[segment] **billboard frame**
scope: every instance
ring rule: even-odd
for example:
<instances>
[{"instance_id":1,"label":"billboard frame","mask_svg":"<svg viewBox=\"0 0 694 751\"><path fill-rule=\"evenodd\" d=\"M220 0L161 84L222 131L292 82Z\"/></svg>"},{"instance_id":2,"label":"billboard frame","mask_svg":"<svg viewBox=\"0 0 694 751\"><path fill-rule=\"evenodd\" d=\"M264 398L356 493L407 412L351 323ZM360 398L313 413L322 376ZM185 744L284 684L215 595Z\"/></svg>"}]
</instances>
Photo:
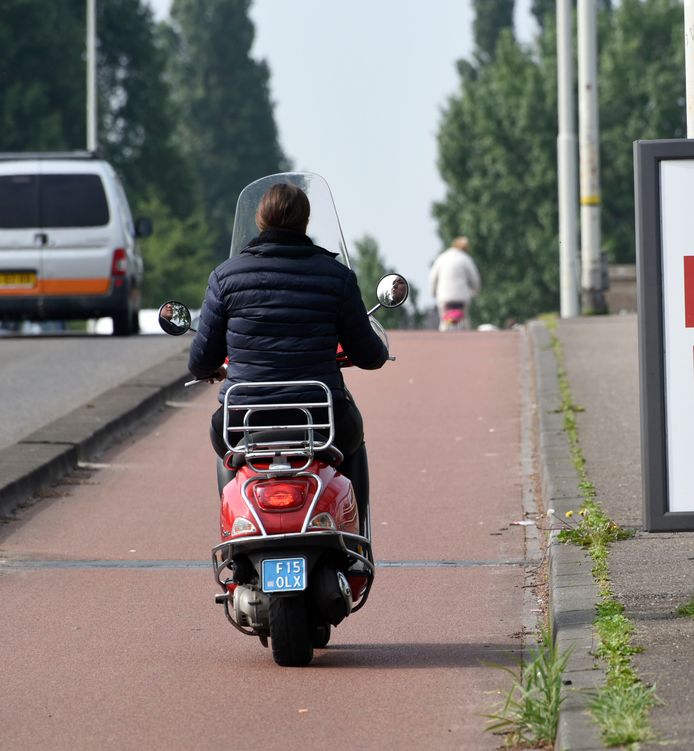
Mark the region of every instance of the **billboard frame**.
<instances>
[{"instance_id":1,"label":"billboard frame","mask_svg":"<svg viewBox=\"0 0 694 751\"><path fill-rule=\"evenodd\" d=\"M669 500L667 410L663 284L663 236L661 196L661 166L664 161L681 160L694 161L694 139L634 141L634 173L636 240L637 290L642 478L644 530L651 532L694 531L694 511L669 511Z\"/></svg>"}]
</instances>

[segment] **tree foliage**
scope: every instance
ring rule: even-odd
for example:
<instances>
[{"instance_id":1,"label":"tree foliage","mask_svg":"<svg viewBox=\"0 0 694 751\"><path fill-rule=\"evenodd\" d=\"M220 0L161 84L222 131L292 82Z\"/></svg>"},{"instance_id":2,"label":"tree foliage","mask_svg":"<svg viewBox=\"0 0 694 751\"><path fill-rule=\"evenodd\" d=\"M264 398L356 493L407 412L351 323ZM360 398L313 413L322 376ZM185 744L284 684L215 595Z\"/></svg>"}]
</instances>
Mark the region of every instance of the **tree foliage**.
<instances>
[{"instance_id":1,"label":"tree foliage","mask_svg":"<svg viewBox=\"0 0 694 751\"><path fill-rule=\"evenodd\" d=\"M542 56L539 62L516 42L509 30L500 37L494 60L474 71L461 65L461 93L450 100L439 134L439 169L448 189L445 200L433 207L444 247L456 236L464 234L470 237L471 249L481 274L483 288L472 311L476 320L504 323L510 318L519 320L556 306L558 282L553 258L556 253L556 173L554 149L556 137L556 85L553 78L553 59Z\"/></svg>"},{"instance_id":2,"label":"tree foliage","mask_svg":"<svg viewBox=\"0 0 694 751\"><path fill-rule=\"evenodd\" d=\"M227 256L236 198L245 185L262 176L283 170L288 165L280 147L269 92L269 71L267 63L251 58L254 30L249 14L250 0L174 0L171 13L171 25L166 34L170 65L169 71L180 119L179 134L180 142L194 169L203 205L216 235L215 254L219 260Z\"/></svg>"},{"instance_id":3,"label":"tree foliage","mask_svg":"<svg viewBox=\"0 0 694 751\"><path fill-rule=\"evenodd\" d=\"M0 137L0 151L55 150L85 148L86 120L84 102L84 64L81 58L84 48L84 4L71 0L57 0L47 3L40 0L4 0L0 5Z\"/></svg>"},{"instance_id":4,"label":"tree foliage","mask_svg":"<svg viewBox=\"0 0 694 751\"><path fill-rule=\"evenodd\" d=\"M182 150L175 142L176 120L165 75L166 57L157 42L157 30L150 7L139 0L109 0L98 4L98 79L100 122L100 151L121 172L132 202L137 207L155 192L169 206L175 216L184 217L194 210L195 193L192 180L192 173L185 161Z\"/></svg>"},{"instance_id":5,"label":"tree foliage","mask_svg":"<svg viewBox=\"0 0 694 751\"><path fill-rule=\"evenodd\" d=\"M556 8L556 0L532 0L530 8L531 12L540 28L544 28L547 20L552 16L554 16Z\"/></svg>"},{"instance_id":6,"label":"tree foliage","mask_svg":"<svg viewBox=\"0 0 694 751\"><path fill-rule=\"evenodd\" d=\"M475 43L475 52L477 59L481 62L486 62L494 57L497 42L501 33L505 29L513 29L513 21L515 0L474 0L475 17L473 24L473 32Z\"/></svg>"},{"instance_id":7,"label":"tree foliage","mask_svg":"<svg viewBox=\"0 0 694 751\"><path fill-rule=\"evenodd\" d=\"M199 210L184 219L177 218L168 206L158 197L152 197L141 206L142 211L152 218L157 231L150 237L141 242L145 268L142 307L157 308L167 299L175 299L195 309L201 305L208 277L215 264L212 255L212 236L204 216Z\"/></svg>"},{"instance_id":8,"label":"tree foliage","mask_svg":"<svg viewBox=\"0 0 694 751\"><path fill-rule=\"evenodd\" d=\"M686 138L686 116L683 29L683 10L680 0L621 0L619 8L602 19L599 89L600 111L602 206L602 247L612 262L633 263L635 255L633 163L632 143L637 139Z\"/></svg>"},{"instance_id":9,"label":"tree foliage","mask_svg":"<svg viewBox=\"0 0 694 751\"><path fill-rule=\"evenodd\" d=\"M478 319L502 324L527 318L558 307L558 271L556 141L556 31L549 1L533 0L533 13L545 20L535 44L527 50L515 40L510 29L502 31L492 59L459 63L460 87L444 111L439 134L439 169L447 188L444 200L434 206L443 248L458 234L468 234L484 285L473 311ZM634 262L633 140L644 138L675 138L684 136L683 14L680 0L624 0L614 7L610 0L600 2L600 42L599 83L601 142L602 244L612 262Z\"/></svg>"}]
</instances>

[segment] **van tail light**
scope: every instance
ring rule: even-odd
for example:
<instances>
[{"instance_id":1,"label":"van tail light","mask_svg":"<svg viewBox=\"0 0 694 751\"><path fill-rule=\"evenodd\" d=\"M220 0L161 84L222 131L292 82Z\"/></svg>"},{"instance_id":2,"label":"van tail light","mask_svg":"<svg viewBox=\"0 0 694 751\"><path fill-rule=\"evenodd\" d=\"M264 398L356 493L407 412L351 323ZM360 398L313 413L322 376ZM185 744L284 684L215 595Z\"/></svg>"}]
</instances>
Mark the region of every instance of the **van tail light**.
<instances>
[{"instance_id":1,"label":"van tail light","mask_svg":"<svg viewBox=\"0 0 694 751\"><path fill-rule=\"evenodd\" d=\"M284 510L300 508L305 503L310 487L310 479L303 480L292 480L280 481L270 480L257 482L253 487L253 494L257 503L262 510Z\"/></svg>"},{"instance_id":2,"label":"van tail light","mask_svg":"<svg viewBox=\"0 0 694 751\"><path fill-rule=\"evenodd\" d=\"M112 263L111 275L115 277L120 276L124 276L127 272L127 254L125 248L116 248L114 251Z\"/></svg>"}]
</instances>

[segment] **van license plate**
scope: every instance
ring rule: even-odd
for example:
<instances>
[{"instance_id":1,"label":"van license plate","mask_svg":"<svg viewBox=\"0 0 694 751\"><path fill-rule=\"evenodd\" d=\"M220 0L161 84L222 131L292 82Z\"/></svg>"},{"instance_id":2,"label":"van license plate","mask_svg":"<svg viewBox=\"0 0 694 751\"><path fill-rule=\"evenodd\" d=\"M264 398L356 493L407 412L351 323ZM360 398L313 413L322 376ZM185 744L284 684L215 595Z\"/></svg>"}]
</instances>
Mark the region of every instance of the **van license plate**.
<instances>
[{"instance_id":1,"label":"van license plate","mask_svg":"<svg viewBox=\"0 0 694 751\"><path fill-rule=\"evenodd\" d=\"M303 556L294 558L268 559L262 561L262 590L267 593L296 591L306 590L306 560Z\"/></svg>"},{"instance_id":2,"label":"van license plate","mask_svg":"<svg viewBox=\"0 0 694 751\"><path fill-rule=\"evenodd\" d=\"M18 289L31 288L36 286L36 272L0 272L0 288Z\"/></svg>"}]
</instances>

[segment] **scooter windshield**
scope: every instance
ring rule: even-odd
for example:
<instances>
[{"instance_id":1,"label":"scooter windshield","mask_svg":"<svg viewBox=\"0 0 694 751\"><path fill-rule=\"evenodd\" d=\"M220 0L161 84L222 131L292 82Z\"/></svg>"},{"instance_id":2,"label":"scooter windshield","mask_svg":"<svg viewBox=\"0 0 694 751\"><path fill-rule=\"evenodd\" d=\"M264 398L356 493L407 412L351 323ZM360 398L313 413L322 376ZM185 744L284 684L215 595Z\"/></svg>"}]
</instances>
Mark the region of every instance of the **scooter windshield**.
<instances>
[{"instance_id":1,"label":"scooter windshield","mask_svg":"<svg viewBox=\"0 0 694 751\"><path fill-rule=\"evenodd\" d=\"M261 198L272 185L284 182L291 183L302 189L307 195L311 207L307 234L315 244L338 255L336 259L351 268L349 257L330 189L326 181L318 174L307 172L288 172L270 175L259 179L245 187L238 198L233 227L230 256L238 255L248 242L259 234L255 221L256 213Z\"/></svg>"}]
</instances>

